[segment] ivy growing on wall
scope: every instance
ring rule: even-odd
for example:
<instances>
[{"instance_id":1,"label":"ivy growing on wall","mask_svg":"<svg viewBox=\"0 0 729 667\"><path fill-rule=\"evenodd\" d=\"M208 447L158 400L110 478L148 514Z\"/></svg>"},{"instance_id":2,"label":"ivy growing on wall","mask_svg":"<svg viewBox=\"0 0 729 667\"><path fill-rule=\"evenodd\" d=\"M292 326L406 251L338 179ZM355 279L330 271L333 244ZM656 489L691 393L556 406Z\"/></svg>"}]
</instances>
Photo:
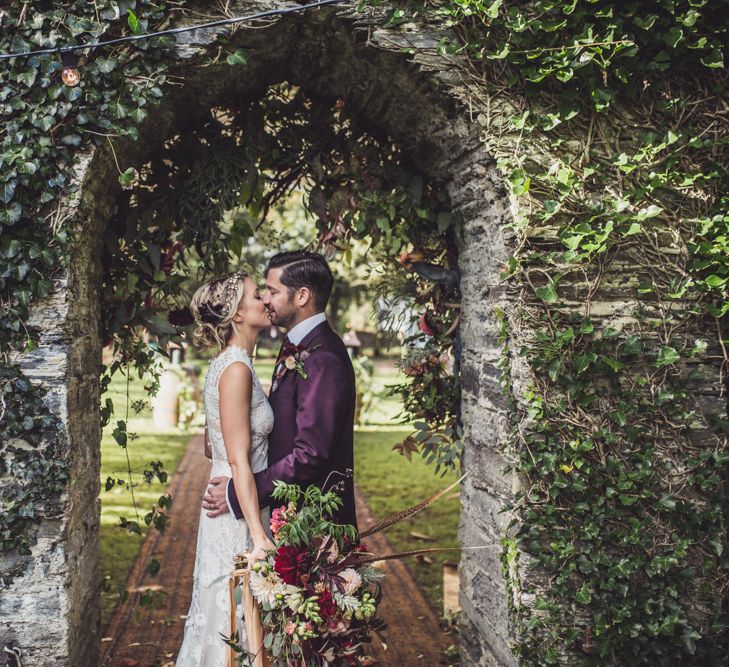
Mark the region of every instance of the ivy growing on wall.
<instances>
[{"instance_id":1,"label":"ivy growing on wall","mask_svg":"<svg viewBox=\"0 0 729 667\"><path fill-rule=\"evenodd\" d=\"M77 184L73 182L74 161L84 145L105 143L109 135L134 138L137 124L144 120L148 107L161 97L160 89L167 66L162 39L131 48L119 47L82 56L83 80L79 87L66 87L60 79L61 63L55 55L5 60L0 71L0 226L0 383L0 472L3 500L0 516L0 547L27 553L35 538L33 525L59 508L68 468L64 429L54 416L43 391L33 385L17 365L18 355L30 353L37 346L38 334L28 322L31 304L50 295L54 279L64 271L72 238L66 223L74 208ZM10 1L0 12L0 52L6 53L87 43L103 36L129 32L126 10L130 3L31 3ZM166 6L143 1L133 3L144 17L134 28L140 30L162 19Z\"/></svg>"},{"instance_id":2,"label":"ivy growing on wall","mask_svg":"<svg viewBox=\"0 0 729 667\"><path fill-rule=\"evenodd\" d=\"M458 36L441 41L443 52L466 54L484 138L511 187L517 217L512 230L517 250L503 274L520 293L515 311L504 314L504 386L519 416L511 443L503 443L521 487L511 508L515 519L505 540L504 573L513 598L514 649L524 664L723 664L727 653L727 463L726 378L729 367L726 334L728 253L729 119L726 106L727 80L724 68L727 46L726 2L657 0L653 2L553 1L447 1L414 9L449 24ZM508 367L520 357L528 362L533 381L514 385Z\"/></svg>"}]
</instances>

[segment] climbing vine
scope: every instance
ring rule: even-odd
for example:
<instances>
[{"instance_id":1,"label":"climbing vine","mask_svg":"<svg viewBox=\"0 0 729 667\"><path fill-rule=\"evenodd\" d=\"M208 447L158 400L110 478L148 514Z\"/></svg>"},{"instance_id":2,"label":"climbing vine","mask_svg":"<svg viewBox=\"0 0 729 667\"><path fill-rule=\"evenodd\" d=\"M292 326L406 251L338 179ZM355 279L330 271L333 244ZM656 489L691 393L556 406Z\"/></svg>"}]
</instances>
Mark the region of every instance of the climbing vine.
<instances>
[{"instance_id":1,"label":"climbing vine","mask_svg":"<svg viewBox=\"0 0 729 667\"><path fill-rule=\"evenodd\" d=\"M16 548L26 553L36 538L32 526L59 506L69 470L63 430L41 389L34 386L16 360L38 347L38 333L29 317L32 302L51 296L54 279L65 270L73 237L66 223L78 204L73 172L76 156L85 145L102 144L110 137L135 137L138 124L147 116L147 107L159 99L167 65L162 39L132 49L120 47L82 56L83 82L76 88L61 83L61 63L54 54L5 61L0 72L0 135L0 323L0 374L2 378L0 476L3 480L3 504L0 516L1 550ZM10 2L0 13L0 51L6 53L79 44L130 31L126 9L131 4L145 17L134 26L138 31L161 20L166 6L141 0L137 3L38 3Z\"/></svg>"},{"instance_id":2,"label":"climbing vine","mask_svg":"<svg viewBox=\"0 0 729 667\"><path fill-rule=\"evenodd\" d=\"M503 381L519 420L505 449L521 485L510 508L515 519L504 542L504 574L511 593L516 652L524 664L722 664L727 650L727 466L729 459L726 413L728 236L729 120L725 106L726 2L688 1L625 2L570 1L496 2L445 2L415 10L438 14L459 36L441 41L442 52L467 54L472 96L480 101L477 123L509 184L517 212L512 230L518 248L503 273L521 294L512 312L501 312L504 340ZM515 386L508 370L519 359L527 360L533 381Z\"/></svg>"}]
</instances>

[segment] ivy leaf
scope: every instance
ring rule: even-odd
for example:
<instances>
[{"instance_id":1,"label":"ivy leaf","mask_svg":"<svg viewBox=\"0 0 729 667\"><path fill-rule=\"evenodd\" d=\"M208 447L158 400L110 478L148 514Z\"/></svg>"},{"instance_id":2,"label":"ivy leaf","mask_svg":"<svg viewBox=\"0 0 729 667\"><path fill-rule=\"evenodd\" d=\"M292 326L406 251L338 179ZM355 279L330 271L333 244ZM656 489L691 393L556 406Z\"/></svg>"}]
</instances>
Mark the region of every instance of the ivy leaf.
<instances>
[{"instance_id":1,"label":"ivy leaf","mask_svg":"<svg viewBox=\"0 0 729 667\"><path fill-rule=\"evenodd\" d=\"M690 655L694 655L696 650L695 640L703 638L700 634L694 630L689 628L685 628L683 633L681 637L683 643L687 651Z\"/></svg>"},{"instance_id":2,"label":"ivy leaf","mask_svg":"<svg viewBox=\"0 0 729 667\"><path fill-rule=\"evenodd\" d=\"M100 58L96 60L96 64L99 69L102 73L107 74L114 70L117 66L117 62L112 58L106 59Z\"/></svg>"},{"instance_id":3,"label":"ivy leaf","mask_svg":"<svg viewBox=\"0 0 729 667\"><path fill-rule=\"evenodd\" d=\"M634 24L639 27L645 30L650 30L653 26L658 18L657 14L649 14L644 17L636 16L633 20Z\"/></svg>"},{"instance_id":4,"label":"ivy leaf","mask_svg":"<svg viewBox=\"0 0 729 667\"><path fill-rule=\"evenodd\" d=\"M22 248L22 244L20 240L16 238L10 240L10 242L7 248L4 253L7 259L11 259L19 254Z\"/></svg>"},{"instance_id":5,"label":"ivy leaf","mask_svg":"<svg viewBox=\"0 0 729 667\"><path fill-rule=\"evenodd\" d=\"M657 368L659 368L676 363L680 358L680 356L674 348L669 346L663 346L660 350L655 364Z\"/></svg>"},{"instance_id":6,"label":"ivy leaf","mask_svg":"<svg viewBox=\"0 0 729 667\"><path fill-rule=\"evenodd\" d=\"M35 174L38 168L36 162L30 161L20 163L18 166L18 173L27 175L31 175Z\"/></svg>"},{"instance_id":7,"label":"ivy leaf","mask_svg":"<svg viewBox=\"0 0 729 667\"><path fill-rule=\"evenodd\" d=\"M18 280L24 280L26 276L30 273L30 264L27 262L20 262L17 267L15 272L18 277Z\"/></svg>"},{"instance_id":8,"label":"ivy leaf","mask_svg":"<svg viewBox=\"0 0 729 667\"><path fill-rule=\"evenodd\" d=\"M124 172L119 175L118 180L121 186L125 190L132 190L139 180L139 174L135 167L128 167Z\"/></svg>"},{"instance_id":9,"label":"ivy leaf","mask_svg":"<svg viewBox=\"0 0 729 667\"><path fill-rule=\"evenodd\" d=\"M536 288L535 292L539 298L548 303L555 303L558 299L558 295L556 289L556 285L554 281L550 278L548 285L542 287Z\"/></svg>"},{"instance_id":10,"label":"ivy leaf","mask_svg":"<svg viewBox=\"0 0 729 667\"><path fill-rule=\"evenodd\" d=\"M11 179L0 186L0 199L3 203L8 204L12 200L17 184L17 179Z\"/></svg>"},{"instance_id":11,"label":"ivy leaf","mask_svg":"<svg viewBox=\"0 0 729 667\"><path fill-rule=\"evenodd\" d=\"M237 49L234 53L227 55L226 62L230 65L243 65L247 64L247 56L246 52L242 49Z\"/></svg>"},{"instance_id":12,"label":"ivy leaf","mask_svg":"<svg viewBox=\"0 0 729 667\"><path fill-rule=\"evenodd\" d=\"M126 422L123 420L119 420L116 427L111 434L119 446L126 448L127 444L127 433Z\"/></svg>"},{"instance_id":13,"label":"ivy leaf","mask_svg":"<svg viewBox=\"0 0 729 667\"><path fill-rule=\"evenodd\" d=\"M609 413L609 417L622 428L627 424L627 419L625 413L621 410L617 410Z\"/></svg>"},{"instance_id":14,"label":"ivy leaf","mask_svg":"<svg viewBox=\"0 0 729 667\"><path fill-rule=\"evenodd\" d=\"M510 45L506 43L494 53L489 54L486 59L493 60L497 60L506 58L510 52Z\"/></svg>"},{"instance_id":15,"label":"ivy leaf","mask_svg":"<svg viewBox=\"0 0 729 667\"><path fill-rule=\"evenodd\" d=\"M130 29L134 35L138 34L140 29L139 21L137 16L135 12L130 8L127 11L128 17L127 21Z\"/></svg>"},{"instance_id":16,"label":"ivy leaf","mask_svg":"<svg viewBox=\"0 0 729 667\"><path fill-rule=\"evenodd\" d=\"M22 208L19 202L15 201L8 206L0 208L0 224L11 225L15 224L20 220L22 212Z\"/></svg>"},{"instance_id":17,"label":"ivy leaf","mask_svg":"<svg viewBox=\"0 0 729 667\"><path fill-rule=\"evenodd\" d=\"M646 207L639 210L635 217L636 220L641 221L650 218L655 217L660 214L663 210L662 208L656 205L650 205Z\"/></svg>"},{"instance_id":18,"label":"ivy leaf","mask_svg":"<svg viewBox=\"0 0 729 667\"><path fill-rule=\"evenodd\" d=\"M42 118L39 123L39 127L44 131L48 131L52 127L54 123L54 119L52 115L47 115Z\"/></svg>"},{"instance_id":19,"label":"ivy leaf","mask_svg":"<svg viewBox=\"0 0 729 667\"><path fill-rule=\"evenodd\" d=\"M166 334L170 335L178 333L177 329L164 318L158 315L152 316L142 316L142 320L144 324L150 332L158 335L162 335Z\"/></svg>"},{"instance_id":20,"label":"ivy leaf","mask_svg":"<svg viewBox=\"0 0 729 667\"><path fill-rule=\"evenodd\" d=\"M582 604L589 604L592 599L591 590L585 582L580 588L575 595L575 599Z\"/></svg>"},{"instance_id":21,"label":"ivy leaf","mask_svg":"<svg viewBox=\"0 0 729 667\"><path fill-rule=\"evenodd\" d=\"M606 356L601 356L600 358L602 362L608 366L614 371L620 370L625 367L625 364L616 359L611 358Z\"/></svg>"},{"instance_id":22,"label":"ivy leaf","mask_svg":"<svg viewBox=\"0 0 729 667\"><path fill-rule=\"evenodd\" d=\"M702 57L701 61L703 65L709 68L724 68L724 63L723 54L722 50L716 48L712 49L708 56Z\"/></svg>"},{"instance_id":23,"label":"ivy leaf","mask_svg":"<svg viewBox=\"0 0 729 667\"><path fill-rule=\"evenodd\" d=\"M32 68L18 74L15 80L19 83L24 83L28 88L32 87L36 79L37 75L37 69Z\"/></svg>"},{"instance_id":24,"label":"ivy leaf","mask_svg":"<svg viewBox=\"0 0 729 667\"><path fill-rule=\"evenodd\" d=\"M660 506L666 509L671 510L675 509L676 503L674 499L669 495L665 495L657 502Z\"/></svg>"},{"instance_id":25,"label":"ivy leaf","mask_svg":"<svg viewBox=\"0 0 729 667\"><path fill-rule=\"evenodd\" d=\"M721 541L717 540L709 540L709 544L711 544L715 551L717 555L717 556L721 557L723 553L724 549L724 545Z\"/></svg>"},{"instance_id":26,"label":"ivy leaf","mask_svg":"<svg viewBox=\"0 0 729 667\"><path fill-rule=\"evenodd\" d=\"M672 48L676 48L679 42L684 38L684 34L682 29L677 26L673 26L666 34L665 39L666 44L672 47Z\"/></svg>"}]
</instances>

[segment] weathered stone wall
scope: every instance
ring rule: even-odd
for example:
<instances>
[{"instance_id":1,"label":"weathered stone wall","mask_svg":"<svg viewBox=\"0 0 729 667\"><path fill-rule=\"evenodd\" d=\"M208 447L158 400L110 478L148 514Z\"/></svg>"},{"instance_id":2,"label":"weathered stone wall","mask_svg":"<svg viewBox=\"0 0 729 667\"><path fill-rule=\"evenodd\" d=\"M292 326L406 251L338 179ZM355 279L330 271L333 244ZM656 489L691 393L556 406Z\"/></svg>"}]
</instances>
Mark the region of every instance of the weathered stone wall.
<instances>
[{"instance_id":1,"label":"weathered stone wall","mask_svg":"<svg viewBox=\"0 0 729 667\"><path fill-rule=\"evenodd\" d=\"M458 224L463 297L461 330L466 479L462 495L461 540L465 547L488 546L464 552L461 565L462 643L464 665L511 665L506 595L501 573L500 542L508 516L498 513L513 488L498 450L506 438L510 416L498 382L499 341L495 305L509 313L511 297L498 278L510 251L502 227L510 218L508 195L471 119L472 102L452 59L438 54L439 35L412 24L393 29L380 29L378 19L389 10L386 6L360 14L340 7L279 19L257 29L238 28L230 45L244 46L250 57L246 67L195 67L208 48L214 48L215 30L179 36L177 72L186 84L173 89L140 130L144 139L135 145L117 145L117 155L124 166L141 165L163 139L189 124L217 102L285 79L303 86L312 94L342 97L352 111L384 131L408 151L422 172L446 180ZM118 185L111 156L101 151L80 164L78 181L83 184L83 205L74 213L78 232L70 273L57 283L53 299L36 307L36 319L43 328L42 347L22 361L31 376L50 390L55 409L65 422L73 468L64 516L41 524L41 539L29 561L28 569L0 592L0 639L13 638L24 649L24 666L55 664L94 665L99 636L98 593L98 366L100 355L97 327L99 307L94 286L98 284L100 232L113 207ZM229 9L240 14L275 3L248 2ZM401 49L414 46L420 50L414 57L404 54Z\"/></svg>"},{"instance_id":2,"label":"weathered stone wall","mask_svg":"<svg viewBox=\"0 0 729 667\"><path fill-rule=\"evenodd\" d=\"M9 573L0 590L0 647L10 644L21 648L23 665L94 665L100 634L98 604L100 587L98 530L99 526L99 380L100 346L98 332L99 308L97 286L100 282L100 234L98 205L105 200L91 190L84 192L83 203L64 212L75 219L71 269L56 281L52 294L34 309L27 327L38 334L39 347L19 360L24 374L47 389L49 406L64 424L70 481L63 499L63 513L59 516L48 516L39 527L37 541L30 556L7 554L0 558L0 572ZM83 181L91 161L88 155L80 158L77 173ZM0 664L4 664L7 654L3 653Z\"/></svg>"}]
</instances>

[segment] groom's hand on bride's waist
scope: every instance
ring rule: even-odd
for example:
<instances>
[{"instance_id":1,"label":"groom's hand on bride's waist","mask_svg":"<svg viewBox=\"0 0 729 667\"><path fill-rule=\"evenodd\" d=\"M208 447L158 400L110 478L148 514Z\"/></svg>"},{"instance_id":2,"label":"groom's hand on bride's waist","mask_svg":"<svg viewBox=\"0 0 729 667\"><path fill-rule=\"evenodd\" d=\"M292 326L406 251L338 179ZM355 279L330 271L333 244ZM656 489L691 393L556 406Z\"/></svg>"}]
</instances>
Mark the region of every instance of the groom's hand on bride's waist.
<instances>
[{"instance_id":1,"label":"groom's hand on bride's waist","mask_svg":"<svg viewBox=\"0 0 729 667\"><path fill-rule=\"evenodd\" d=\"M207 511L207 516L213 518L229 512L226 495L229 478L221 476L211 478L208 482L207 491L203 498L202 508Z\"/></svg>"}]
</instances>

